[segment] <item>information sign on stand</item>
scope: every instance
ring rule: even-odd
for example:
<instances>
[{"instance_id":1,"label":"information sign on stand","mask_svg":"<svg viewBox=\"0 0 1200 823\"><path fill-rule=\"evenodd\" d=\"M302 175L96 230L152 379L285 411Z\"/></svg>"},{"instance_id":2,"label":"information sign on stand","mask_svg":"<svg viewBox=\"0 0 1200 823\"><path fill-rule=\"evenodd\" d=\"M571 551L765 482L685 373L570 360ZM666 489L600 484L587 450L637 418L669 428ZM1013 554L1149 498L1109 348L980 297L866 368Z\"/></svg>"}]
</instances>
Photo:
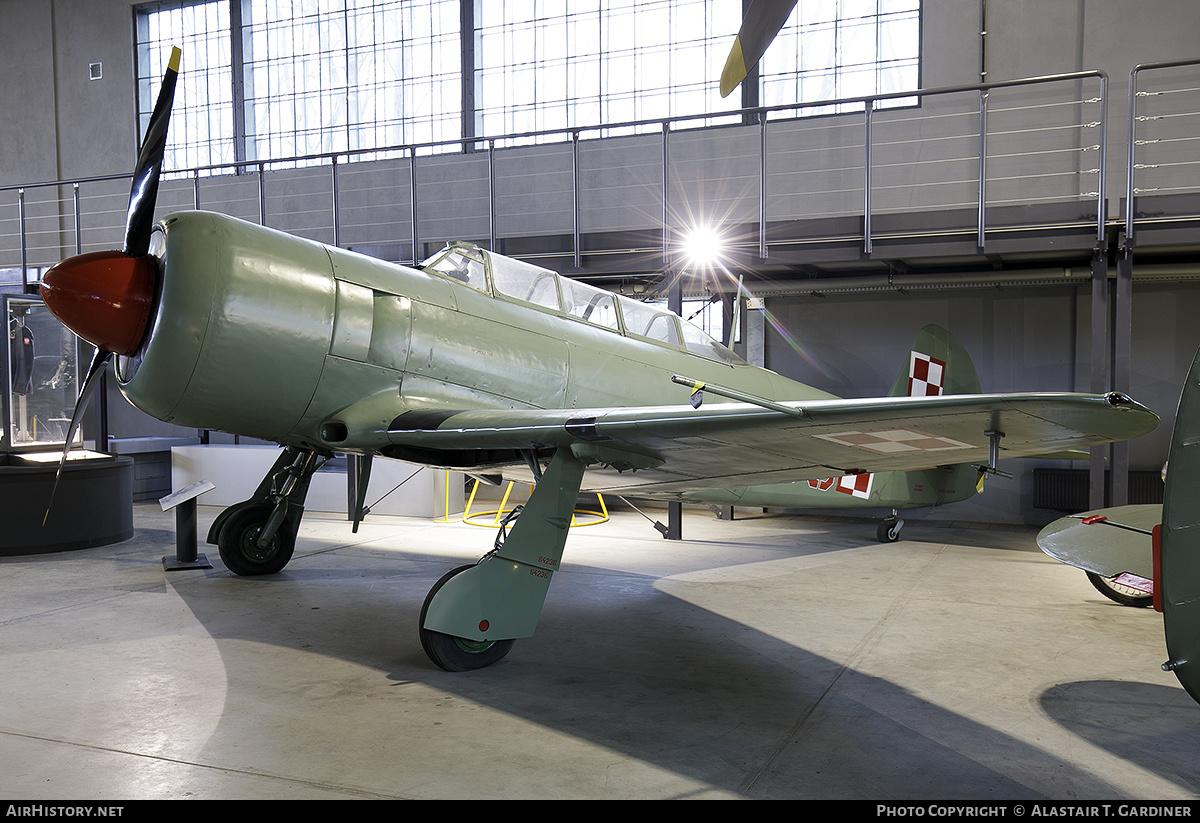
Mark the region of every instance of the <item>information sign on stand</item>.
<instances>
[{"instance_id":1,"label":"information sign on stand","mask_svg":"<svg viewBox=\"0 0 1200 823\"><path fill-rule=\"evenodd\" d=\"M202 569L213 568L206 555L198 555L197 520L197 498L202 494L215 488L215 484L207 480L201 480L160 499L160 507L165 512L174 507L176 514L176 549L177 553L175 558L163 557L164 570Z\"/></svg>"}]
</instances>

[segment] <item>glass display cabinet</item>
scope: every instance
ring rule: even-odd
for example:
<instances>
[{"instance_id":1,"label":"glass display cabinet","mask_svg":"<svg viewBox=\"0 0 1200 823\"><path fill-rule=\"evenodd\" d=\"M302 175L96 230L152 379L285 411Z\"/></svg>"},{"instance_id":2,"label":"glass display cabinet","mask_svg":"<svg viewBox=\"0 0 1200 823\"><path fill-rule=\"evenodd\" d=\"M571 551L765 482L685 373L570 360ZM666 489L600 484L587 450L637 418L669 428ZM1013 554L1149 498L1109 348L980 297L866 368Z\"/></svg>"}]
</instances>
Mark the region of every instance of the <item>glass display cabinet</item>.
<instances>
[{"instance_id":1,"label":"glass display cabinet","mask_svg":"<svg viewBox=\"0 0 1200 823\"><path fill-rule=\"evenodd\" d=\"M3 410L4 428L0 435L0 452L52 451L61 454L78 391L79 374L76 338L45 307L39 298L25 295L1 295L8 331L8 345L5 351ZM74 444L81 445L81 436L77 431Z\"/></svg>"},{"instance_id":2,"label":"glass display cabinet","mask_svg":"<svg viewBox=\"0 0 1200 823\"><path fill-rule=\"evenodd\" d=\"M75 432L69 460L60 473L59 466L79 388L80 375L77 338L48 311L38 296L0 293L0 306L8 328L8 345L1 356L3 385L0 394L0 524L0 555L26 554L83 548L121 541L132 536L132 459L83 449L82 432Z\"/></svg>"}]
</instances>

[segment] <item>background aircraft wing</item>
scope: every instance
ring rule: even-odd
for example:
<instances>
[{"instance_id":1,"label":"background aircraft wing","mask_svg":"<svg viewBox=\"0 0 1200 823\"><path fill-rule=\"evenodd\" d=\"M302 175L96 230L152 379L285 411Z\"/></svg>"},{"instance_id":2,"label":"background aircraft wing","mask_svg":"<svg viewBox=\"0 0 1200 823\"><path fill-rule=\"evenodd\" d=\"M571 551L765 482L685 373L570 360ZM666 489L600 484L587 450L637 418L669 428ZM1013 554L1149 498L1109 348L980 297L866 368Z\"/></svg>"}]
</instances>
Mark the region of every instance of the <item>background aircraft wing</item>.
<instances>
[{"instance_id":1,"label":"background aircraft wing","mask_svg":"<svg viewBox=\"0 0 1200 823\"><path fill-rule=\"evenodd\" d=\"M659 489L716 487L828 477L837 474L911 469L988 460L992 432L999 433L999 457L1014 457L1078 448L1136 437L1157 427L1157 415L1123 395L1043 394L997 394L930 397L893 397L859 400L828 400L774 404L773 410L751 403L738 403L580 410L435 410L406 412L393 420L386 433L393 446L425 450L569 448L580 458L615 468L623 477L610 488L653 487Z\"/></svg>"},{"instance_id":2,"label":"background aircraft wing","mask_svg":"<svg viewBox=\"0 0 1200 823\"><path fill-rule=\"evenodd\" d=\"M1057 520L1042 529L1037 538L1038 545L1045 553L1064 563L1107 578L1113 578L1124 573L1131 573L1146 579L1154 579L1151 530L1162 522L1162 506L1158 504L1144 504L1094 510Z\"/></svg>"}]
</instances>

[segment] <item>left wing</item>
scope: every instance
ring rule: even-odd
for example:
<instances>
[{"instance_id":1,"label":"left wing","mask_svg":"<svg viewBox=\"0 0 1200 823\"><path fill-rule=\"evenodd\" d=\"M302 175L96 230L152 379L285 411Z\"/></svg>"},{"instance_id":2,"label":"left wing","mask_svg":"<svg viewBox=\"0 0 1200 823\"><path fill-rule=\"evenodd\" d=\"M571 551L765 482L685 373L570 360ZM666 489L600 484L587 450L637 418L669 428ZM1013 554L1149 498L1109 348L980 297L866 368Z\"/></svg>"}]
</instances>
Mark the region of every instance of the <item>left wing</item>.
<instances>
[{"instance_id":1,"label":"left wing","mask_svg":"<svg viewBox=\"0 0 1200 823\"><path fill-rule=\"evenodd\" d=\"M641 487L664 491L724 487L828 477L837 474L913 469L988 459L994 440L998 445L997 457L1015 457L1080 448L1139 436L1156 428L1159 417L1123 394L1096 395L1036 393L809 401L772 404L774 408L744 402L687 406L538 410L429 410L401 413L387 428L387 439L395 446L422 449L537 449L570 448L578 458L616 470L590 477L585 487L599 491Z\"/></svg>"}]
</instances>

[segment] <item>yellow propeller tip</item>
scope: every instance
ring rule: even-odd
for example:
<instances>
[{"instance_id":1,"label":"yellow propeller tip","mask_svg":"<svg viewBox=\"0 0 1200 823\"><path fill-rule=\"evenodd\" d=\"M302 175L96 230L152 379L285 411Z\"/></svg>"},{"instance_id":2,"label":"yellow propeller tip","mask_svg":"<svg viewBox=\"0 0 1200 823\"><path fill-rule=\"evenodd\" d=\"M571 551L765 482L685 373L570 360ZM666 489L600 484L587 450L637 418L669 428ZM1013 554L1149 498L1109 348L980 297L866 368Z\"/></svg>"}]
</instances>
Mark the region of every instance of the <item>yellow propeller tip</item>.
<instances>
[{"instance_id":1,"label":"yellow propeller tip","mask_svg":"<svg viewBox=\"0 0 1200 823\"><path fill-rule=\"evenodd\" d=\"M171 56L168 62L168 68L172 71L178 72L178 70L181 58L181 48L173 46Z\"/></svg>"},{"instance_id":2,"label":"yellow propeller tip","mask_svg":"<svg viewBox=\"0 0 1200 823\"><path fill-rule=\"evenodd\" d=\"M722 98L727 97L741 82L746 77L747 73L741 46L740 39L735 37L734 43L722 72L720 86L720 93Z\"/></svg>"}]
</instances>

